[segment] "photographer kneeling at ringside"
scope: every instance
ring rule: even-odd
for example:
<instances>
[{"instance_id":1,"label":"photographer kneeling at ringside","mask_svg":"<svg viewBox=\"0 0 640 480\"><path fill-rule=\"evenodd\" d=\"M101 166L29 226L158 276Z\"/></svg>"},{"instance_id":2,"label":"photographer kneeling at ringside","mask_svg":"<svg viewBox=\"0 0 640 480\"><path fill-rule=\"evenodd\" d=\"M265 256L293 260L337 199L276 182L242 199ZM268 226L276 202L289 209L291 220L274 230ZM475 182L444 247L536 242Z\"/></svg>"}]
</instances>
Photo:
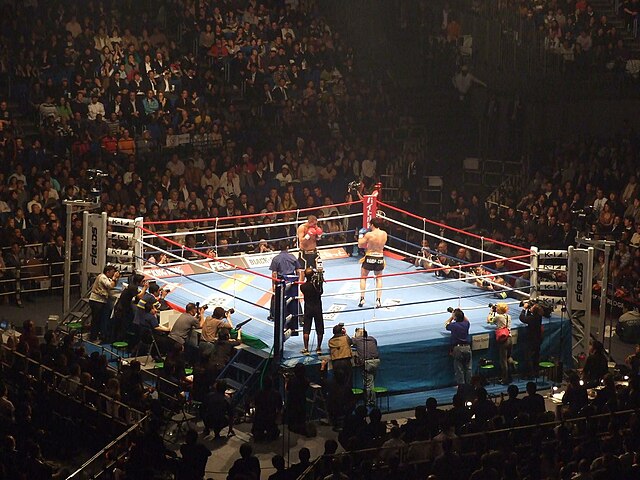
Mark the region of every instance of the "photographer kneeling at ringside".
<instances>
[{"instance_id":1,"label":"photographer kneeling at ringside","mask_svg":"<svg viewBox=\"0 0 640 480\"><path fill-rule=\"evenodd\" d=\"M168 338L176 343L184 346L187 359L194 365L198 358L198 338L196 329L203 328L205 321L204 314L207 306L200 306L191 302L186 305L185 312L180 315L176 320L169 334Z\"/></svg>"}]
</instances>

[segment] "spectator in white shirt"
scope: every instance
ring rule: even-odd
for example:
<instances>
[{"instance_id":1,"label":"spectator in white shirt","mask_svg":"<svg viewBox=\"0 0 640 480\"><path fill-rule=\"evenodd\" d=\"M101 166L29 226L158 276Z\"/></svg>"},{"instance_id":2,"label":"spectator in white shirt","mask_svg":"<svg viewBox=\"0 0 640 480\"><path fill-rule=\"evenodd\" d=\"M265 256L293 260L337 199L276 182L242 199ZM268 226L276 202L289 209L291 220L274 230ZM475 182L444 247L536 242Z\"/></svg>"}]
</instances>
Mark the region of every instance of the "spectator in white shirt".
<instances>
[{"instance_id":1,"label":"spectator in white shirt","mask_svg":"<svg viewBox=\"0 0 640 480\"><path fill-rule=\"evenodd\" d=\"M180 159L177 154L173 154L171 160L167 164L167 169L169 169L174 177L179 177L183 175L185 171L185 167L184 163Z\"/></svg>"},{"instance_id":2,"label":"spectator in white shirt","mask_svg":"<svg viewBox=\"0 0 640 480\"><path fill-rule=\"evenodd\" d=\"M205 191L208 186L212 186L213 192L217 190L220 184L220 179L210 168L206 168L200 182L201 188Z\"/></svg>"},{"instance_id":3,"label":"spectator in white shirt","mask_svg":"<svg viewBox=\"0 0 640 480\"><path fill-rule=\"evenodd\" d=\"M463 101L471 87L475 83L485 87L487 87L487 84L477 78L469 72L468 66L464 65L461 68L460 72L455 75L452 80L453 85L459 93L459 99Z\"/></svg>"},{"instance_id":4,"label":"spectator in white shirt","mask_svg":"<svg viewBox=\"0 0 640 480\"><path fill-rule=\"evenodd\" d=\"M275 180L279 182L281 186L285 186L289 183L291 183L293 179L288 165L284 164L281 168L281 171L275 176Z\"/></svg>"},{"instance_id":5,"label":"spectator in white shirt","mask_svg":"<svg viewBox=\"0 0 640 480\"><path fill-rule=\"evenodd\" d=\"M607 198L604 195L604 191L600 188L598 188L596 192L596 198L593 203L593 209L595 214L599 214L599 213L607 202Z\"/></svg>"},{"instance_id":6,"label":"spectator in white shirt","mask_svg":"<svg viewBox=\"0 0 640 480\"><path fill-rule=\"evenodd\" d=\"M235 167L230 167L228 171L224 172L220 177L220 186L224 187L227 193L231 195L239 196L241 192L239 176L235 173Z\"/></svg>"},{"instance_id":7,"label":"spectator in white shirt","mask_svg":"<svg viewBox=\"0 0 640 480\"><path fill-rule=\"evenodd\" d=\"M97 96L93 96L91 102L88 106L88 119L94 121L99 113L104 119L105 115L105 109L103 103L99 101Z\"/></svg>"}]
</instances>

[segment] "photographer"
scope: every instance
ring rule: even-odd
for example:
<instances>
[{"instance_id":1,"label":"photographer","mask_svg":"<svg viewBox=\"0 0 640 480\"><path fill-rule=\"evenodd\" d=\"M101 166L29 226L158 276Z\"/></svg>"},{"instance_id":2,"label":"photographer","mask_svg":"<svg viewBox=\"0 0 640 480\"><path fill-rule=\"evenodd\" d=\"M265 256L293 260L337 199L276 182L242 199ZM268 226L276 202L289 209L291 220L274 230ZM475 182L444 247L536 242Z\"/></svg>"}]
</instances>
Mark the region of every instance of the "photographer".
<instances>
[{"instance_id":1,"label":"photographer","mask_svg":"<svg viewBox=\"0 0 640 480\"><path fill-rule=\"evenodd\" d=\"M472 358L470 338L469 333L470 323L460 308L449 309L451 315L445 324L446 330L451 332L451 352L454 362L454 370L457 386L471 384L472 368Z\"/></svg>"},{"instance_id":2,"label":"photographer","mask_svg":"<svg viewBox=\"0 0 640 480\"><path fill-rule=\"evenodd\" d=\"M333 327L333 337L329 340L330 356L334 373L338 374L343 379L345 384L352 385L352 352L351 348L352 342L351 338L347 335L343 323L339 323Z\"/></svg>"},{"instance_id":3,"label":"photographer","mask_svg":"<svg viewBox=\"0 0 640 480\"><path fill-rule=\"evenodd\" d=\"M214 309L212 316L206 316L199 345L199 349L202 354L206 356L209 356L214 348L214 345L218 338L219 332L223 329L232 330L234 327L230 317L235 311L233 308L227 311L219 306Z\"/></svg>"},{"instance_id":4,"label":"photographer","mask_svg":"<svg viewBox=\"0 0 640 480\"><path fill-rule=\"evenodd\" d=\"M542 317L544 312L542 306L529 300L521 304L523 308L519 316L519 320L527 325L527 357L526 375L529 377L537 377L539 372L540 349L542 340Z\"/></svg>"},{"instance_id":5,"label":"photographer","mask_svg":"<svg viewBox=\"0 0 640 480\"><path fill-rule=\"evenodd\" d=\"M169 334L168 338L177 344L185 346L185 352L190 361L194 362L197 357L197 335L194 329L203 328L205 320L204 313L207 307L192 303L188 303L185 309L186 311L177 318Z\"/></svg>"},{"instance_id":6,"label":"photographer","mask_svg":"<svg viewBox=\"0 0 640 480\"><path fill-rule=\"evenodd\" d=\"M496 340L499 350L500 361L502 377L501 383L506 385L511 383L510 366L512 369L515 364L511 355L512 351L511 324L511 317L508 313L508 305L505 303L499 303L496 305L490 305L491 311L487 318L487 323L492 324L496 326Z\"/></svg>"},{"instance_id":7,"label":"photographer","mask_svg":"<svg viewBox=\"0 0 640 480\"><path fill-rule=\"evenodd\" d=\"M315 271L311 268L307 268L304 273L306 281L299 287L304 298L304 308L303 337L304 347L301 353L305 355L309 355L308 345L312 322L315 322L316 333L318 341L316 351L318 355L322 353L322 345L324 326L322 308L323 280L321 271Z\"/></svg>"},{"instance_id":8,"label":"photographer","mask_svg":"<svg viewBox=\"0 0 640 480\"><path fill-rule=\"evenodd\" d=\"M119 273L113 265L104 266L103 272L97 276L92 286L89 301L92 317L90 336L90 341L96 341L100 332L104 338L102 340L106 342L111 340L110 330L111 330L109 323L111 312L110 303L112 291L116 286L120 277L120 271Z\"/></svg>"},{"instance_id":9,"label":"photographer","mask_svg":"<svg viewBox=\"0 0 640 480\"><path fill-rule=\"evenodd\" d=\"M130 330L134 316L134 303L140 299L146 290L146 282L143 275L138 274L134 274L129 277L129 282L126 288L122 291L114 308L114 319L117 319L115 334L115 338L123 338L123 334Z\"/></svg>"},{"instance_id":10,"label":"photographer","mask_svg":"<svg viewBox=\"0 0 640 480\"><path fill-rule=\"evenodd\" d=\"M202 328L202 333L201 340L204 342L215 342L217 339L219 330L225 328L230 330L234 328L231 318L231 315L236 312L233 308L228 310L218 306L214 308L213 314L205 318L204 326Z\"/></svg>"},{"instance_id":11,"label":"photographer","mask_svg":"<svg viewBox=\"0 0 640 480\"><path fill-rule=\"evenodd\" d=\"M421 243L421 247L416 256L414 263L415 267L420 267L424 269L428 269L432 267L433 263L432 253L431 253L429 241L427 239L423 239Z\"/></svg>"},{"instance_id":12,"label":"photographer","mask_svg":"<svg viewBox=\"0 0 640 480\"><path fill-rule=\"evenodd\" d=\"M376 406L376 396L374 391L376 374L380 365L380 361L377 340L372 336L368 335L368 332L363 328L356 328L354 336L352 340L357 352L356 361L356 366L360 367L364 367L363 372L363 382L366 398L367 406Z\"/></svg>"}]
</instances>

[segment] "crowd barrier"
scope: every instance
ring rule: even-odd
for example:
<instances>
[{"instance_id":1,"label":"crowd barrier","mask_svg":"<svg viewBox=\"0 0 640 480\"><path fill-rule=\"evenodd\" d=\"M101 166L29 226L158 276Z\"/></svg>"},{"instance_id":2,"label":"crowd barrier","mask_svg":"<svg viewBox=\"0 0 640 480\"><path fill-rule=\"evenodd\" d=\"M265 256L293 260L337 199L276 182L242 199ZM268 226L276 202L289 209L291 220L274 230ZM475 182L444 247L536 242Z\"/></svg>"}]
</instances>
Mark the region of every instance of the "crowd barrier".
<instances>
[{"instance_id":1,"label":"crowd barrier","mask_svg":"<svg viewBox=\"0 0 640 480\"><path fill-rule=\"evenodd\" d=\"M20 300L22 295L39 292L45 292L62 291L64 282L64 261L56 262L49 262L42 258L47 245L43 243L23 245L20 252L22 262L20 267L7 266L0 270L0 301L5 298ZM79 287L80 283L79 278L81 259L71 259L71 287ZM0 253L4 255L8 248L3 248Z\"/></svg>"}]
</instances>

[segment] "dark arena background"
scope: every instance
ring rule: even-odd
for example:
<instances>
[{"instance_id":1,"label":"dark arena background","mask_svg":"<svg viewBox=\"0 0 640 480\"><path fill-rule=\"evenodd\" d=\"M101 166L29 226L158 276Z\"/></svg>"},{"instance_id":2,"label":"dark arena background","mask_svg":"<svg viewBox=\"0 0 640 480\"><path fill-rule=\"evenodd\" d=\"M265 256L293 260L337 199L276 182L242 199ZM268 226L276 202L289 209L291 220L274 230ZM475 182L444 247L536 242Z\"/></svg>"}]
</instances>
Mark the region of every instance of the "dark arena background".
<instances>
[{"instance_id":1,"label":"dark arena background","mask_svg":"<svg viewBox=\"0 0 640 480\"><path fill-rule=\"evenodd\" d=\"M433 0L141 0L81 1L0 0L0 479L314 479L335 478L480 479L640 478L637 410L640 404L640 203L638 135L640 52L637 0Z\"/></svg>"}]
</instances>

